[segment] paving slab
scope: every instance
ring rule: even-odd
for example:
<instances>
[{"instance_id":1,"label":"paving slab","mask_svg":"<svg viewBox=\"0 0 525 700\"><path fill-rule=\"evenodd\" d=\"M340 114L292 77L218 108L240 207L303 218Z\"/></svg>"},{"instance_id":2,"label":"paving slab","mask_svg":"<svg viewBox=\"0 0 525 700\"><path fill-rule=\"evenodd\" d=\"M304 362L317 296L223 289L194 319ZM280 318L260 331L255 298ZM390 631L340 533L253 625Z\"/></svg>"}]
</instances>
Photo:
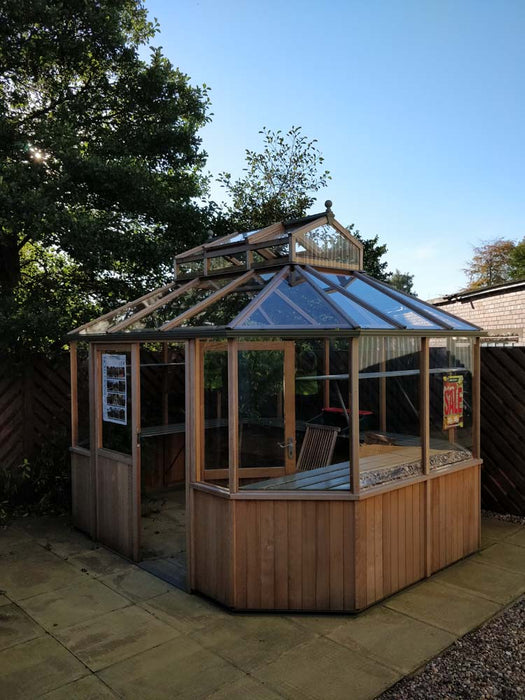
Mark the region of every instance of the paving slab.
<instances>
[{"instance_id":1,"label":"paving slab","mask_svg":"<svg viewBox=\"0 0 525 700\"><path fill-rule=\"evenodd\" d=\"M121 696L125 698L144 700L150 698L156 700L178 698L186 698L190 700L205 698L222 687L241 679L243 675L241 671L217 655L204 649L196 641L181 635L175 639L130 659L111 666L98 674L105 683Z\"/></svg>"},{"instance_id":2,"label":"paving slab","mask_svg":"<svg viewBox=\"0 0 525 700\"><path fill-rule=\"evenodd\" d=\"M113 700L118 696L101 681L100 681L97 676L92 674L77 681L64 685L57 689L51 691L43 696L43 700Z\"/></svg>"},{"instance_id":3,"label":"paving slab","mask_svg":"<svg viewBox=\"0 0 525 700\"><path fill-rule=\"evenodd\" d=\"M470 558L457 563L434 575L433 580L442 583L459 587L502 604L507 604L525 592L525 577L517 572L501 569L482 562L482 560Z\"/></svg>"},{"instance_id":4,"label":"paving slab","mask_svg":"<svg viewBox=\"0 0 525 700\"><path fill-rule=\"evenodd\" d=\"M318 637L284 654L277 660L255 671L253 675L270 688L284 697L297 700L305 698L320 700L327 700L331 698L350 698L354 700L367 700L375 697L401 677L400 673L379 663L356 651L351 651L347 648L323 637Z\"/></svg>"},{"instance_id":5,"label":"paving slab","mask_svg":"<svg viewBox=\"0 0 525 700\"><path fill-rule=\"evenodd\" d=\"M16 604L11 604L0 607L0 650L44 635L44 630L21 610Z\"/></svg>"},{"instance_id":6,"label":"paving slab","mask_svg":"<svg viewBox=\"0 0 525 700\"><path fill-rule=\"evenodd\" d=\"M168 640L178 636L177 630L156 619L145 611L134 606L111 612L80 624L56 630L53 635L93 671L99 670L157 646Z\"/></svg>"},{"instance_id":7,"label":"paving slab","mask_svg":"<svg viewBox=\"0 0 525 700\"><path fill-rule=\"evenodd\" d=\"M83 551L93 549L96 545L90 538L73 527L69 517L59 516L40 516L17 521L17 526L26 536L30 536L35 542L55 553L63 559Z\"/></svg>"},{"instance_id":8,"label":"paving slab","mask_svg":"<svg viewBox=\"0 0 525 700\"><path fill-rule=\"evenodd\" d=\"M267 686L251 677L245 676L239 680L221 687L220 689L207 696L207 700L280 700L283 696L272 690Z\"/></svg>"},{"instance_id":9,"label":"paving slab","mask_svg":"<svg viewBox=\"0 0 525 700\"><path fill-rule=\"evenodd\" d=\"M249 672L277 659L283 653L315 637L313 633L301 629L283 616L271 615L240 615L226 620L220 619L190 634L196 640L204 647L218 654L244 671Z\"/></svg>"},{"instance_id":10,"label":"paving slab","mask_svg":"<svg viewBox=\"0 0 525 700\"><path fill-rule=\"evenodd\" d=\"M3 554L0 558L0 589L4 591L11 600L16 601L70 585L78 584L84 580L82 574L69 564L50 552L35 544L19 544L13 546L7 554Z\"/></svg>"},{"instance_id":11,"label":"paving slab","mask_svg":"<svg viewBox=\"0 0 525 700\"><path fill-rule=\"evenodd\" d=\"M484 622L500 610L500 605L461 589L445 585L432 580L428 580L392 597L383 604L387 607L406 614L417 619L445 630L460 637Z\"/></svg>"},{"instance_id":12,"label":"paving slab","mask_svg":"<svg viewBox=\"0 0 525 700\"><path fill-rule=\"evenodd\" d=\"M143 601L171 591L173 586L146 572L136 567L133 567L128 570L122 571L102 577L99 580L107 586L132 601Z\"/></svg>"},{"instance_id":13,"label":"paving slab","mask_svg":"<svg viewBox=\"0 0 525 700\"><path fill-rule=\"evenodd\" d=\"M525 527L521 527L517 532L509 537L506 541L506 543L515 545L525 547Z\"/></svg>"},{"instance_id":14,"label":"paving slab","mask_svg":"<svg viewBox=\"0 0 525 700\"><path fill-rule=\"evenodd\" d=\"M94 579L86 579L77 585L38 595L19 602L20 606L40 624L45 630L52 631L61 628L75 625L86 620L91 620L98 616L130 605L130 601Z\"/></svg>"},{"instance_id":15,"label":"paving slab","mask_svg":"<svg viewBox=\"0 0 525 700\"><path fill-rule=\"evenodd\" d=\"M501 520L494 518L487 518L481 517L481 546L483 547L487 546L495 541L500 541L506 539L523 527L519 524Z\"/></svg>"},{"instance_id":16,"label":"paving slab","mask_svg":"<svg viewBox=\"0 0 525 700\"><path fill-rule=\"evenodd\" d=\"M484 563L525 574L525 548L520 546L515 545L505 542L491 545L474 556L475 560L478 560Z\"/></svg>"},{"instance_id":17,"label":"paving slab","mask_svg":"<svg viewBox=\"0 0 525 700\"><path fill-rule=\"evenodd\" d=\"M0 554L7 552L13 545L26 542L27 544L33 540L22 530L12 525L0 527Z\"/></svg>"},{"instance_id":18,"label":"paving slab","mask_svg":"<svg viewBox=\"0 0 525 700\"><path fill-rule=\"evenodd\" d=\"M191 595L174 588L171 592L154 598L144 603L138 603L141 607L150 612L158 618L183 633L192 632L210 625L218 619L223 620L227 625L234 619L235 615L195 595Z\"/></svg>"},{"instance_id":19,"label":"paving slab","mask_svg":"<svg viewBox=\"0 0 525 700\"><path fill-rule=\"evenodd\" d=\"M337 629L327 635L330 639L351 649L356 650L404 674L412 672L456 641L455 635L380 605L374 607L345 622Z\"/></svg>"},{"instance_id":20,"label":"paving slab","mask_svg":"<svg viewBox=\"0 0 525 700\"><path fill-rule=\"evenodd\" d=\"M10 700L36 698L53 689L58 688L79 678L89 673L83 664L54 639L49 636L45 636L10 648L0 652L0 697Z\"/></svg>"},{"instance_id":21,"label":"paving slab","mask_svg":"<svg viewBox=\"0 0 525 700\"><path fill-rule=\"evenodd\" d=\"M134 565L122 557L102 547L99 547L73 556L68 559L69 563L78 570L95 578L106 576L125 571L130 571L134 569Z\"/></svg>"},{"instance_id":22,"label":"paving slab","mask_svg":"<svg viewBox=\"0 0 525 700\"><path fill-rule=\"evenodd\" d=\"M354 618L354 614L340 615L322 615L305 613L303 614L287 615L286 618L306 631L321 635L327 636L341 626L345 620Z\"/></svg>"}]
</instances>

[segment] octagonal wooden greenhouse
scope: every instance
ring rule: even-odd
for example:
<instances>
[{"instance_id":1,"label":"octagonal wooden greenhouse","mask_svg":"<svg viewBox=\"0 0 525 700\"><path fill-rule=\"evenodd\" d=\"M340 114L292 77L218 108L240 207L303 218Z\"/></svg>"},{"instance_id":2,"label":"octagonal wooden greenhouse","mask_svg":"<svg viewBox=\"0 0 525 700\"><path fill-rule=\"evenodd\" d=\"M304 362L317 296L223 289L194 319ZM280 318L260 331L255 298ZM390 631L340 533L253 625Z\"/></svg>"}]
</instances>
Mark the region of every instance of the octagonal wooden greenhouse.
<instances>
[{"instance_id":1,"label":"octagonal wooden greenhouse","mask_svg":"<svg viewBox=\"0 0 525 700\"><path fill-rule=\"evenodd\" d=\"M479 390L479 328L368 276L362 270L362 244L335 220L330 208L323 213L213 240L177 256L172 282L71 332L73 424L72 468L74 520L92 537L167 580L239 610L357 611L479 549L480 513ZM89 377L89 392L82 389L81 377Z\"/></svg>"}]
</instances>

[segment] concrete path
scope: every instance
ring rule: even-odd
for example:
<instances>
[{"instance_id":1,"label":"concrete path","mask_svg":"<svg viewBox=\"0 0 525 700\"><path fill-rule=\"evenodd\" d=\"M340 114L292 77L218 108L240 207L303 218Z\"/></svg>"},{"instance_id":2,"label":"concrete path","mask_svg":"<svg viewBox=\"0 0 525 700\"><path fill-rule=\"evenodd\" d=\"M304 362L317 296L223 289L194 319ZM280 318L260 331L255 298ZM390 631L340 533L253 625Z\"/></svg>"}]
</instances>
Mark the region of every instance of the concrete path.
<instances>
[{"instance_id":1,"label":"concrete path","mask_svg":"<svg viewBox=\"0 0 525 700\"><path fill-rule=\"evenodd\" d=\"M91 541L71 528L64 518L24 519L0 532L0 699L41 698L49 699L160 698L268 699L285 698L340 698L356 700L374 697L448 647L454 640L487 620L525 592L525 527L492 519L483 521L483 546L482 551L356 616L266 615L232 614L196 596L188 596Z\"/></svg>"}]
</instances>

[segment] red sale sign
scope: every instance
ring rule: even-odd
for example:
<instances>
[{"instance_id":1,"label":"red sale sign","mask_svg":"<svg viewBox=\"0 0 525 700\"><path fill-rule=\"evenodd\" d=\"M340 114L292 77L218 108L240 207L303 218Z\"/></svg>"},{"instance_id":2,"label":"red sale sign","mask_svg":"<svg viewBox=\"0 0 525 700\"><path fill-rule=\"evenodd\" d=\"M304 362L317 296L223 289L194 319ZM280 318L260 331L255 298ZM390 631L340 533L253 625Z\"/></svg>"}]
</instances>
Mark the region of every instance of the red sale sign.
<instances>
[{"instance_id":1,"label":"red sale sign","mask_svg":"<svg viewBox=\"0 0 525 700\"><path fill-rule=\"evenodd\" d=\"M463 377L455 375L443 376L443 429L445 430L456 427L463 427Z\"/></svg>"}]
</instances>

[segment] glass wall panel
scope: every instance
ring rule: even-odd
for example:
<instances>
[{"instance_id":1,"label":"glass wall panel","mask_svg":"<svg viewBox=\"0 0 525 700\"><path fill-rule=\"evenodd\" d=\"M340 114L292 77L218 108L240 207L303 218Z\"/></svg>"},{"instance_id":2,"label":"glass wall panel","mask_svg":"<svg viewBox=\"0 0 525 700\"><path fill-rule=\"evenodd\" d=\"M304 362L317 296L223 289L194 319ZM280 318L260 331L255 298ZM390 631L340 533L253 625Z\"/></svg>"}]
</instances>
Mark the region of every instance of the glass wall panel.
<instances>
[{"instance_id":1,"label":"glass wall panel","mask_svg":"<svg viewBox=\"0 0 525 700\"><path fill-rule=\"evenodd\" d=\"M284 411L284 351L282 347L278 349L240 349L238 356L239 407L239 477L244 481L249 475L242 470L257 468L269 471L265 476L272 477L271 470L283 472L285 465L285 446L286 441Z\"/></svg>"},{"instance_id":2,"label":"glass wall panel","mask_svg":"<svg viewBox=\"0 0 525 700\"><path fill-rule=\"evenodd\" d=\"M204 415L204 468L206 472L203 480L227 487L228 483L228 473L218 474L219 470L228 470L229 465L228 404L228 356L226 343L216 343L210 342L203 345L203 381L204 403L203 409Z\"/></svg>"},{"instance_id":3,"label":"glass wall panel","mask_svg":"<svg viewBox=\"0 0 525 700\"><path fill-rule=\"evenodd\" d=\"M430 339L430 433L431 465L435 468L472 457L472 392L473 340L469 338L452 337L440 339Z\"/></svg>"},{"instance_id":4,"label":"glass wall panel","mask_svg":"<svg viewBox=\"0 0 525 700\"><path fill-rule=\"evenodd\" d=\"M319 338L280 342L280 348L270 349L268 343L259 343L259 349L250 350L250 343L241 343L239 355L239 411L240 475L243 490L288 491L348 490L350 485L349 450L348 369L349 339L330 340Z\"/></svg>"},{"instance_id":5,"label":"glass wall panel","mask_svg":"<svg viewBox=\"0 0 525 700\"><path fill-rule=\"evenodd\" d=\"M89 348L88 344L79 342L77 345L77 399L78 421L78 438L77 445L86 449L90 449L90 421L89 398Z\"/></svg>"},{"instance_id":6,"label":"glass wall panel","mask_svg":"<svg viewBox=\"0 0 525 700\"><path fill-rule=\"evenodd\" d=\"M336 229L327 223L305 233L294 234L295 244L295 261L302 263L354 267L359 265L359 248Z\"/></svg>"},{"instance_id":7,"label":"glass wall panel","mask_svg":"<svg viewBox=\"0 0 525 700\"><path fill-rule=\"evenodd\" d=\"M360 405L360 459L361 487L365 488L387 482L413 476L422 473L420 414L420 339L406 336L392 337L374 337L360 337L359 401Z\"/></svg>"},{"instance_id":8,"label":"glass wall panel","mask_svg":"<svg viewBox=\"0 0 525 700\"><path fill-rule=\"evenodd\" d=\"M140 382L141 386L141 476L143 493L162 490L184 482L185 472L185 349L183 344L167 343L146 343L141 346Z\"/></svg>"}]
</instances>

